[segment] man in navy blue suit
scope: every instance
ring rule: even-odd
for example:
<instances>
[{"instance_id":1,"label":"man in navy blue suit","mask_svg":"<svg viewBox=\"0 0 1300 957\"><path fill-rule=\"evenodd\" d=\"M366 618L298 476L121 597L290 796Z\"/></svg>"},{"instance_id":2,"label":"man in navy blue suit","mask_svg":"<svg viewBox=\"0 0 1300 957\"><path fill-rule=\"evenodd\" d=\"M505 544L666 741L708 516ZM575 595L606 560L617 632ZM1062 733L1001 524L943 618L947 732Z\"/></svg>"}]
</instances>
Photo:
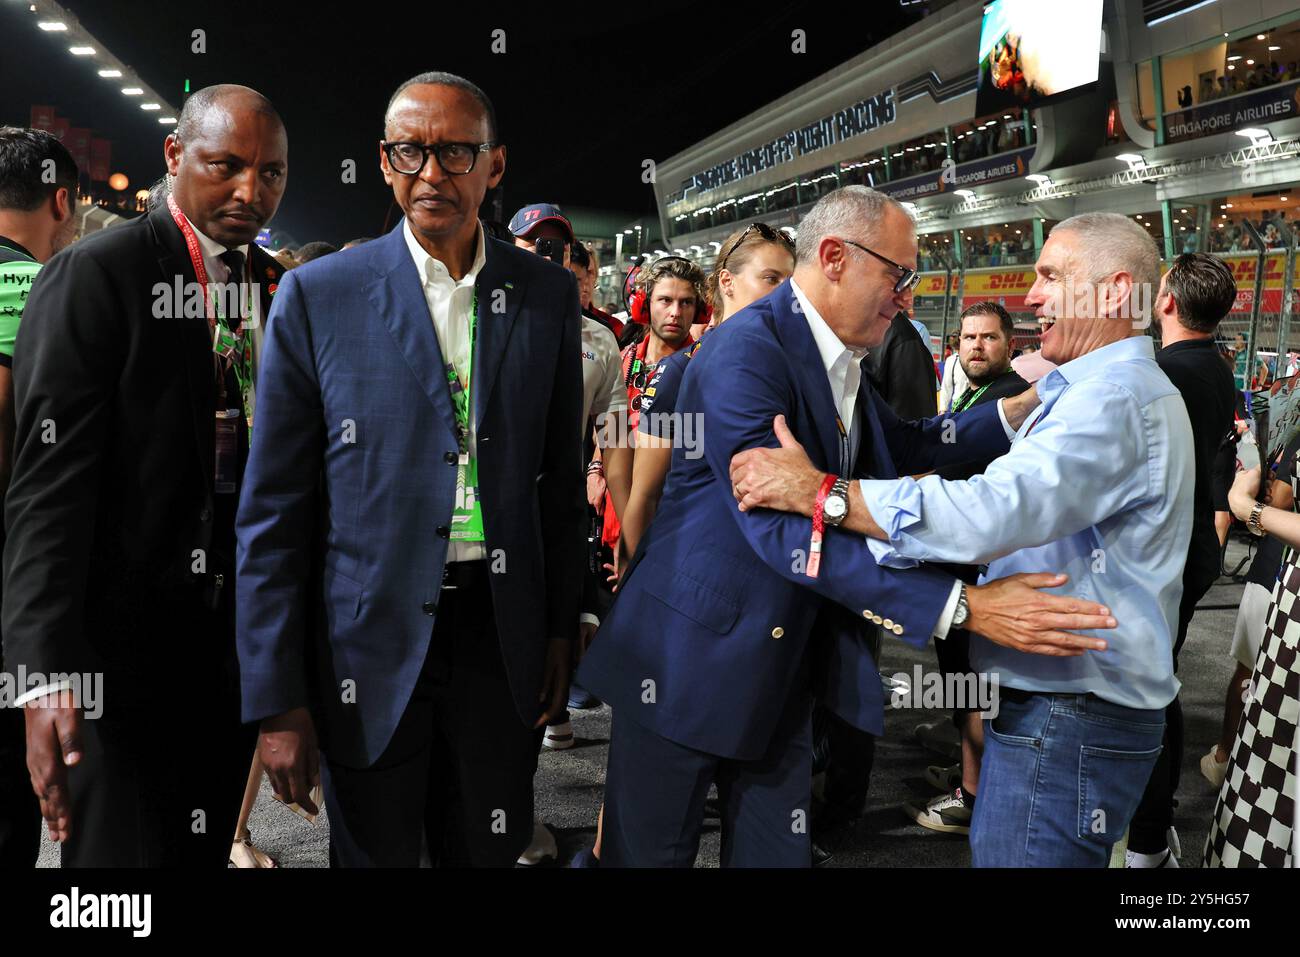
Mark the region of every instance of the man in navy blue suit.
<instances>
[{"instance_id":1,"label":"man in navy blue suit","mask_svg":"<svg viewBox=\"0 0 1300 957\"><path fill-rule=\"evenodd\" d=\"M571 272L485 235L476 215L486 191L501 181L506 160L491 104L480 89L458 76L436 73L419 75L397 89L386 113L379 164L405 217L389 236L305 265L282 280L266 332L253 441L238 522L238 629L244 720L261 722L259 753L277 794L310 808L312 783L321 778L330 814L331 860L341 866L417 866L424 836L434 865L511 866L532 837L532 779L543 726L567 701L571 644L577 635L585 548L585 506L579 429L582 406L578 294ZM317 769L317 730L325 764Z\"/></svg>"},{"instance_id":2,"label":"man in navy blue suit","mask_svg":"<svg viewBox=\"0 0 1300 957\"><path fill-rule=\"evenodd\" d=\"M1077 654L1100 643L1064 630L1113 626L1100 605L1037 591L1063 582L1063 575L1019 575L965 591L951 574L923 566L903 571L877 566L863 537L827 533L816 552L809 520L788 513L739 510L729 475L732 455L749 448L778 445L775 427L798 438L819 468L840 478L821 492L823 521L833 526L844 519L849 477L894 478L964 461L987 461L1008 451L1010 436L1039 401L1033 391L958 416L903 423L875 393L858 366L866 350L878 344L915 281L917 246L913 222L900 204L868 188L847 186L822 198L800 225L793 279L735 316L705 341L684 377L676 411L698 417L704 455L676 448L661 508L623 579L619 594L579 672L579 681L615 709L606 784L602 866L690 866L697 852L705 796L716 782L722 807L723 866L809 866L810 716L813 686L827 706L855 726L878 735L882 731L883 697L876 664L858 630L841 615L822 615L815 642L809 642L814 618L833 603L916 646L962 625L1010 647L1047 654ZM820 630L838 618L845 623L829 633Z\"/></svg>"}]
</instances>

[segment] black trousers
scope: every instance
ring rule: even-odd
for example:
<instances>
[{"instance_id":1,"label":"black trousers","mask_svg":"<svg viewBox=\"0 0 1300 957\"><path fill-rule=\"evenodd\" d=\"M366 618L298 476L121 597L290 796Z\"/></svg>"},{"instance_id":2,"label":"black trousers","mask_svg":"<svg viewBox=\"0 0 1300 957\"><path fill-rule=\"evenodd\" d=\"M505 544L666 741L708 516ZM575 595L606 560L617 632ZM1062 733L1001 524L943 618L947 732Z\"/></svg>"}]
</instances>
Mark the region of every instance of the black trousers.
<instances>
[{"instance_id":1,"label":"black trousers","mask_svg":"<svg viewBox=\"0 0 1300 957\"><path fill-rule=\"evenodd\" d=\"M486 561L456 569L457 588L442 590L429 651L412 697L384 753L371 767L350 767L324 756L322 775L330 824L330 865L341 867L417 867L425 844L434 867L510 867L531 841L533 826L533 779L543 729L531 729L519 718L509 686L494 618Z\"/></svg>"},{"instance_id":2,"label":"black trousers","mask_svg":"<svg viewBox=\"0 0 1300 957\"><path fill-rule=\"evenodd\" d=\"M256 742L256 728L239 723L239 696L228 683L203 687L191 676L177 675L159 686L159 698L171 702L154 708L113 709L107 703L102 717L82 721L83 760L68 771L73 813L71 833L61 850L62 867L166 867L225 868ZM111 704L113 682L105 679L105 700Z\"/></svg>"},{"instance_id":3,"label":"black trousers","mask_svg":"<svg viewBox=\"0 0 1300 957\"><path fill-rule=\"evenodd\" d=\"M41 826L39 803L33 792L25 760L25 727L24 712L17 708L2 708L0 712L0 870L29 869L35 865L39 853Z\"/></svg>"},{"instance_id":4,"label":"black trousers","mask_svg":"<svg viewBox=\"0 0 1300 957\"><path fill-rule=\"evenodd\" d=\"M1128 849L1138 853L1159 853L1167 847L1167 831L1172 826L1176 792L1180 782L1184 740L1184 719L1179 698L1175 697L1166 710L1166 724L1163 747L1153 769L1141 801L1130 824ZM1178 657L1197 604L1218 575L1206 568L1194 580L1186 582L1179 610L1178 630L1173 647L1174 670L1177 671Z\"/></svg>"}]
</instances>

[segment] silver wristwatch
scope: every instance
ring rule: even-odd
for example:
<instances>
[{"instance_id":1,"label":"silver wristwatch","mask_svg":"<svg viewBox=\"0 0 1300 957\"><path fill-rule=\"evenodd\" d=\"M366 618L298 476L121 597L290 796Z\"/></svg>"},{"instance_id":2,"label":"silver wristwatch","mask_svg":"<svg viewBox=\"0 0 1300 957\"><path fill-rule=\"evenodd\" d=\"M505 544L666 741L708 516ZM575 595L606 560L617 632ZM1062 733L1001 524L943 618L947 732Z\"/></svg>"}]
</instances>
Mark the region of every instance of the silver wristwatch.
<instances>
[{"instance_id":1,"label":"silver wristwatch","mask_svg":"<svg viewBox=\"0 0 1300 957\"><path fill-rule=\"evenodd\" d=\"M964 583L960 589L959 595L950 626L952 629L964 627L970 612L967 594L967 587Z\"/></svg>"},{"instance_id":2,"label":"silver wristwatch","mask_svg":"<svg viewBox=\"0 0 1300 957\"><path fill-rule=\"evenodd\" d=\"M833 527L839 526L847 515L849 502L848 497L848 480L842 477L836 479L823 504L823 513L825 525Z\"/></svg>"}]
</instances>

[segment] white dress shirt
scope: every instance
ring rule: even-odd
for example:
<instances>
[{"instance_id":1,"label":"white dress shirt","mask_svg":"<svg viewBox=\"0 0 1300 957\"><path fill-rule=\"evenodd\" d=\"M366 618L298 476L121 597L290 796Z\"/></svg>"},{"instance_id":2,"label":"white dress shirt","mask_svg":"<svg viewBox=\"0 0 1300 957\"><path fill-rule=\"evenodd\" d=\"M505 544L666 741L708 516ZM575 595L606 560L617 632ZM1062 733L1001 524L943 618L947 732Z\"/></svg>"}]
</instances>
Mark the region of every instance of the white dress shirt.
<instances>
[{"instance_id":1,"label":"white dress shirt","mask_svg":"<svg viewBox=\"0 0 1300 957\"><path fill-rule=\"evenodd\" d=\"M854 416L861 378L860 364L867 350L853 350L844 345L811 303L797 283L792 278L791 285L793 294L808 323L822 359L830 383L832 396L849 436L849 455L842 471L847 474L856 460L860 439ZM934 638L946 637L960 597L962 582L955 580L953 588L935 627Z\"/></svg>"},{"instance_id":2,"label":"white dress shirt","mask_svg":"<svg viewBox=\"0 0 1300 957\"><path fill-rule=\"evenodd\" d=\"M408 220L404 222L403 233L417 270L444 361L452 364L463 381L468 376L470 357L469 327L476 279L486 260L485 245L481 223L476 229L476 254L470 270L459 280L454 280L443 263L429 255L414 237ZM485 542L450 541L446 561L471 561L485 559L487 554ZM469 455L477 459L476 428L477 374L470 376L469 432L467 442Z\"/></svg>"}]
</instances>

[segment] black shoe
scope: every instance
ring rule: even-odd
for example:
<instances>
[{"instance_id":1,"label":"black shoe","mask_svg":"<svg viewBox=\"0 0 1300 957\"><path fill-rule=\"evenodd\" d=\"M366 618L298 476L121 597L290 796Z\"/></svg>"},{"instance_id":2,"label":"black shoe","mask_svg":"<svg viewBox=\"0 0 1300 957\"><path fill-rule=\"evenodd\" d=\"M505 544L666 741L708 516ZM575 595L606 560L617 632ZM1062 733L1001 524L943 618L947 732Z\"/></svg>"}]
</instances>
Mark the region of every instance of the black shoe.
<instances>
[{"instance_id":1,"label":"black shoe","mask_svg":"<svg viewBox=\"0 0 1300 957\"><path fill-rule=\"evenodd\" d=\"M834 858L834 854L823 847L815 840L811 841L812 867L816 868L825 866L831 862Z\"/></svg>"}]
</instances>

